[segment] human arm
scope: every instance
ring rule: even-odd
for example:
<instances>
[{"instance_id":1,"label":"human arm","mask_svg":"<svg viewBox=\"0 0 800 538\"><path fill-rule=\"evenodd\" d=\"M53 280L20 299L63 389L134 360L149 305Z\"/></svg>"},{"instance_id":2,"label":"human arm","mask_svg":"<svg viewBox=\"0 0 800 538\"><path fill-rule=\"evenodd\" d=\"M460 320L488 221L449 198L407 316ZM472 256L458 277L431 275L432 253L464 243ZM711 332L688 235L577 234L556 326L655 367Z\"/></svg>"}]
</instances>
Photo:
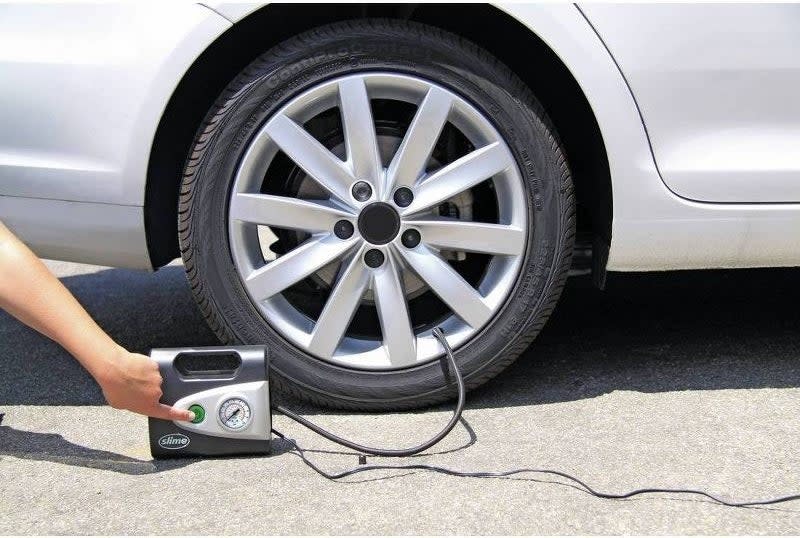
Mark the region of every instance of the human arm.
<instances>
[{"instance_id":1,"label":"human arm","mask_svg":"<svg viewBox=\"0 0 800 538\"><path fill-rule=\"evenodd\" d=\"M103 331L60 281L54 277L37 256L15 236L4 224L0 221L0 306L22 322L55 341L71 353L99 384L107 401L114 407L168 420L192 420L192 412L176 409L160 403L162 379L156 363L144 355L128 352Z\"/></svg>"}]
</instances>

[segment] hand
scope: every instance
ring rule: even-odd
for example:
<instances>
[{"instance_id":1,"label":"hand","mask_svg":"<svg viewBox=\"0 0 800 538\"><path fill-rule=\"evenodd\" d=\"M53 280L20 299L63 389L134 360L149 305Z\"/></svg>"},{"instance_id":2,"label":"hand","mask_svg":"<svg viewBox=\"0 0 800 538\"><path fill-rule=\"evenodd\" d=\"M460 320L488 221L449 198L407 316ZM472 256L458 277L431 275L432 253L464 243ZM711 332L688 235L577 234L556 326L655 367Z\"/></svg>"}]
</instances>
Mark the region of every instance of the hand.
<instances>
[{"instance_id":1,"label":"hand","mask_svg":"<svg viewBox=\"0 0 800 538\"><path fill-rule=\"evenodd\" d=\"M162 379L157 364L148 357L139 354L131 353L119 347L115 356L108 362L96 378L108 403L116 409L123 409L149 416L168 420L191 421L195 414L187 410L180 410L158 402L162 395L161 385Z\"/></svg>"}]
</instances>

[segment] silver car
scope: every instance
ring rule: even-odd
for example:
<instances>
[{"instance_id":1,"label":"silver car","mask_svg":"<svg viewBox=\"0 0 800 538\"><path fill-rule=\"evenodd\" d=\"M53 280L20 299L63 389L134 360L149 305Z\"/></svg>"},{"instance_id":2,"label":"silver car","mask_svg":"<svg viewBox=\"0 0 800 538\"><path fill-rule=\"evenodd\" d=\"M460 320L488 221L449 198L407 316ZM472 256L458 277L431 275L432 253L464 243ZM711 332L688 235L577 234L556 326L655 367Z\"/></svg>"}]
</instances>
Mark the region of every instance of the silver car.
<instances>
[{"instance_id":1,"label":"silver car","mask_svg":"<svg viewBox=\"0 0 800 538\"><path fill-rule=\"evenodd\" d=\"M277 387L321 404L360 409L409 408L438 402L452 395L438 362L443 352L431 331L442 326L471 388L482 384L505 368L532 342L554 308L573 263L585 264L601 288L607 272L800 265L800 8L796 5L409 4L319 5L212 2L0 5L0 217L43 257L154 270L181 256L199 307L221 341L269 345Z\"/></svg>"}]
</instances>

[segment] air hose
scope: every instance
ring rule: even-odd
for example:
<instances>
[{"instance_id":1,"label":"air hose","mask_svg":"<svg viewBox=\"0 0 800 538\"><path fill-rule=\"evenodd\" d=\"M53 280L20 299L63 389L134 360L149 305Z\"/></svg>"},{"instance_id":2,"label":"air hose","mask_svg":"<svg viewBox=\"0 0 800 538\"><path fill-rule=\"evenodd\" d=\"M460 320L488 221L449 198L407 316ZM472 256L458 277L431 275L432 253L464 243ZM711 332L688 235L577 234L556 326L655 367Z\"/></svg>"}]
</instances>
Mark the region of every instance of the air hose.
<instances>
[{"instance_id":1,"label":"air hose","mask_svg":"<svg viewBox=\"0 0 800 538\"><path fill-rule=\"evenodd\" d=\"M338 444L366 454L387 457L405 457L417 454L437 444L453 430L460 420L465 405L466 393L465 384L454 357L453 352L440 328L433 328L433 335L442 345L446 353L447 362L442 364L445 379L449 378L446 366L452 371L457 385L458 395L457 403L452 417L445 427L437 434L425 442L414 447L403 449L388 449L368 447L343 438L328 431L291 410L279 405L274 408L281 413L327 439Z\"/></svg>"}]
</instances>

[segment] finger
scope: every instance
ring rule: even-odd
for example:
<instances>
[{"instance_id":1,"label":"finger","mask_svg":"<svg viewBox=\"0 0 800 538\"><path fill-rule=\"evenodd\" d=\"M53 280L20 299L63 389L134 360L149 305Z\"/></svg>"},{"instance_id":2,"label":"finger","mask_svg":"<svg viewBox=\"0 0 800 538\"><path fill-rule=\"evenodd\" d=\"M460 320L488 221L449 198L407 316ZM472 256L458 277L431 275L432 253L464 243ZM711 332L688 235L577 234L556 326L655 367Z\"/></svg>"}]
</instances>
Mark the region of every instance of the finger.
<instances>
[{"instance_id":1,"label":"finger","mask_svg":"<svg viewBox=\"0 0 800 538\"><path fill-rule=\"evenodd\" d=\"M190 411L179 409L163 404L158 404L148 415L152 417L166 420L185 421L189 422L194 419L194 413Z\"/></svg>"}]
</instances>

